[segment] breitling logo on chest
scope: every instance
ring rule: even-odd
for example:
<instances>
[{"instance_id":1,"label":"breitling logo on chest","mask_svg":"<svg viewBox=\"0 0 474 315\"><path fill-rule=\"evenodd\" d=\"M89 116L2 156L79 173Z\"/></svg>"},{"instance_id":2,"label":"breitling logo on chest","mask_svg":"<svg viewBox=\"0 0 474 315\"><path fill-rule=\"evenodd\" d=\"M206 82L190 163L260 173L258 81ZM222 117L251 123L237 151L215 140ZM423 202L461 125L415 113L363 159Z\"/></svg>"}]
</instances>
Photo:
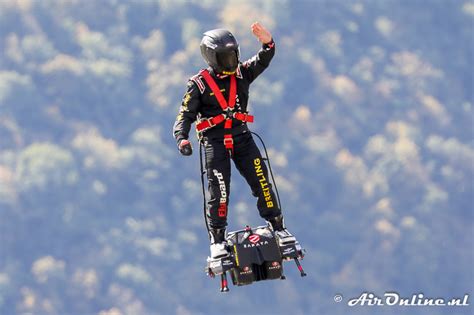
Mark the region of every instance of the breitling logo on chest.
<instances>
[{"instance_id":1,"label":"breitling logo on chest","mask_svg":"<svg viewBox=\"0 0 474 315\"><path fill-rule=\"evenodd\" d=\"M225 92L225 88L221 89L220 88L221 93ZM214 92L210 92L209 95L212 96L214 95Z\"/></svg>"}]
</instances>

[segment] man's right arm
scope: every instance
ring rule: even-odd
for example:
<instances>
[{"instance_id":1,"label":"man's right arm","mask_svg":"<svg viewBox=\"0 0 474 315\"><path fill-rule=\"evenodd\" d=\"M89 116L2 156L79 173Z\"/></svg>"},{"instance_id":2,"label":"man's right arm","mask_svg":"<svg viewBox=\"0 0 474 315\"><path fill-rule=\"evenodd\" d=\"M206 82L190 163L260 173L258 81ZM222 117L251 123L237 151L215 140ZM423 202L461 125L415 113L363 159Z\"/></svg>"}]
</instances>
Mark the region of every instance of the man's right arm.
<instances>
[{"instance_id":1,"label":"man's right arm","mask_svg":"<svg viewBox=\"0 0 474 315\"><path fill-rule=\"evenodd\" d=\"M173 128L173 134L176 140L178 145L183 140L187 140L189 136L189 133L192 123L196 121L199 109L201 105L200 98L200 92L194 81L188 80L187 90L183 97L181 106Z\"/></svg>"}]
</instances>

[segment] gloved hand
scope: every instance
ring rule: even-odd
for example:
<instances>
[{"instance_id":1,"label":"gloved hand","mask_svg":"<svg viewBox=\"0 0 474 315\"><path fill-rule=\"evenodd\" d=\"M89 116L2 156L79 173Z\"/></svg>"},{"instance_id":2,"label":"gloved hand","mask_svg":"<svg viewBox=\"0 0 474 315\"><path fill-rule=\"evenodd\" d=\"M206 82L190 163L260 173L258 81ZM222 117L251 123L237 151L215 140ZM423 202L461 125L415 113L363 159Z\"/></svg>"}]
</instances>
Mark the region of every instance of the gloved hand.
<instances>
[{"instance_id":1,"label":"gloved hand","mask_svg":"<svg viewBox=\"0 0 474 315\"><path fill-rule=\"evenodd\" d=\"M180 141L178 147L181 154L185 156L189 156L192 155L192 146L189 140L184 139Z\"/></svg>"}]
</instances>

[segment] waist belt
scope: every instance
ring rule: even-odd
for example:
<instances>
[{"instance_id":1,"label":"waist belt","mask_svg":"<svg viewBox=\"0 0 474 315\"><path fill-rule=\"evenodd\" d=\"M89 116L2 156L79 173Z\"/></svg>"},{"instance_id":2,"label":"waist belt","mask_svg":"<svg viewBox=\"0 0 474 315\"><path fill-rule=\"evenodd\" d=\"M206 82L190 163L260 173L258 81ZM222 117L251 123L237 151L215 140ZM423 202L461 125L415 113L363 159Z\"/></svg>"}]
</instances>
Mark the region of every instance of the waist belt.
<instances>
[{"instance_id":1,"label":"waist belt","mask_svg":"<svg viewBox=\"0 0 474 315\"><path fill-rule=\"evenodd\" d=\"M203 137L209 139L221 139L223 138L225 134L229 133L229 131L225 129L221 128L212 128L214 129L209 129L205 131L203 131L202 136ZM249 131L249 130L247 126L248 125L242 124L241 125L233 127L230 131L233 137Z\"/></svg>"},{"instance_id":2,"label":"waist belt","mask_svg":"<svg viewBox=\"0 0 474 315\"><path fill-rule=\"evenodd\" d=\"M216 83L207 70L201 70L200 73L211 89L223 111L223 113L211 118L201 120L196 126L197 132L204 132L213 127L223 122L224 122L224 145L231 155L233 154L232 119L236 119L243 122L248 122L252 123L254 121L254 117L245 113L239 112L235 112L234 109L236 98L236 80L235 75L230 75L230 81L229 100L227 102Z\"/></svg>"},{"instance_id":3,"label":"waist belt","mask_svg":"<svg viewBox=\"0 0 474 315\"><path fill-rule=\"evenodd\" d=\"M227 114L229 115L223 114L221 114L211 118L207 119L203 119L197 124L196 128L198 132L203 132L221 123L227 119L231 119L234 118L240 121L253 123L254 119L254 116L246 114L239 112L231 112Z\"/></svg>"}]
</instances>

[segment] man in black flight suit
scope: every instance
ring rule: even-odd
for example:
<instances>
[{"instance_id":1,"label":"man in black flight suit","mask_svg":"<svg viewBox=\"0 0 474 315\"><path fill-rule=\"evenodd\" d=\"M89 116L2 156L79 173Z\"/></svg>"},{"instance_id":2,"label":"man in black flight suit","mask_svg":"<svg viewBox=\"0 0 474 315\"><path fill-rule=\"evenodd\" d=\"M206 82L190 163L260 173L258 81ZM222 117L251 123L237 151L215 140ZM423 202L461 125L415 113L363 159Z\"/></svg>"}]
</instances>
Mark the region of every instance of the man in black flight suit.
<instances>
[{"instance_id":1,"label":"man in black flight suit","mask_svg":"<svg viewBox=\"0 0 474 315\"><path fill-rule=\"evenodd\" d=\"M254 57L243 63L239 61L239 46L237 40L228 30L216 29L205 32L200 46L202 55L209 67L190 78L173 130L180 152L184 155L192 155L192 146L188 139L191 124L197 121L196 128L204 144L206 166L210 197L207 206L207 218L210 229L211 250L211 258L220 258L228 254L225 248L225 235L227 223L227 208L229 200L231 167L229 159L233 159L235 166L246 180L257 200L257 206L260 216L269 222L277 237L280 245L292 243L296 241L284 226L283 217L271 185L268 180L267 168L247 126L247 122L253 122L253 117L246 112L249 94L249 86L268 66L275 53L275 45L271 33L258 22L251 25L252 32L262 44L262 48Z\"/></svg>"}]
</instances>

